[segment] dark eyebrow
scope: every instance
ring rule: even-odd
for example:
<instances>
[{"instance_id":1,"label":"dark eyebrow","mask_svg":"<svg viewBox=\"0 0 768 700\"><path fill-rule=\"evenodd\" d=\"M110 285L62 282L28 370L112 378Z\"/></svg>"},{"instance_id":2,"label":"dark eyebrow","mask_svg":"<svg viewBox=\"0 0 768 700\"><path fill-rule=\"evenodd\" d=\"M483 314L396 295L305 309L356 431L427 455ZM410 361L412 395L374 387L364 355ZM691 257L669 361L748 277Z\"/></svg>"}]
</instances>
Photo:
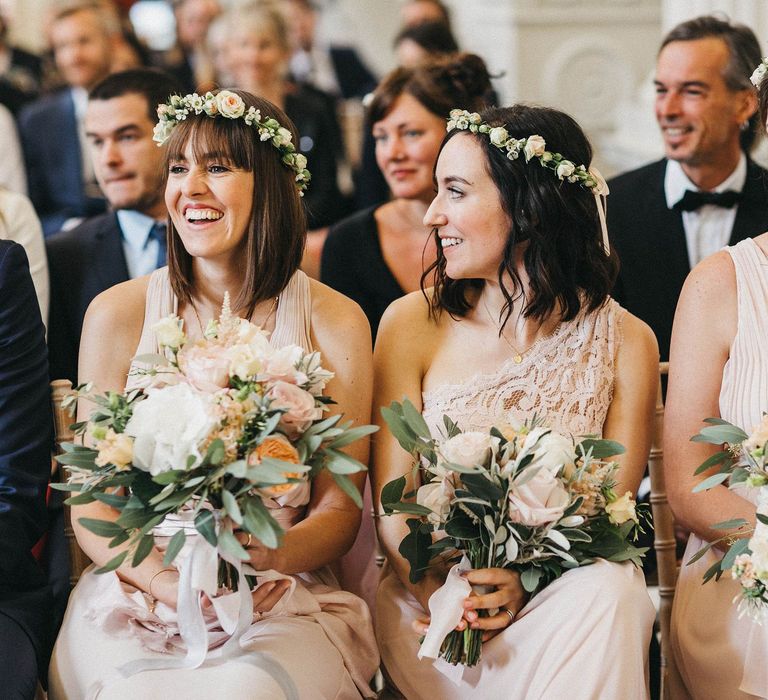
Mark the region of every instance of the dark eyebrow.
<instances>
[{"instance_id":1,"label":"dark eyebrow","mask_svg":"<svg viewBox=\"0 0 768 700\"><path fill-rule=\"evenodd\" d=\"M141 128L136 124L131 123L122 126L108 134L108 136L118 136L124 133L131 131L137 131ZM86 131L86 138L100 138L103 136L101 134L90 131Z\"/></svg>"},{"instance_id":2,"label":"dark eyebrow","mask_svg":"<svg viewBox=\"0 0 768 700\"><path fill-rule=\"evenodd\" d=\"M471 182L459 176L453 175L452 176L448 176L443 179L444 184L450 184L454 182L458 182L469 186L473 186Z\"/></svg>"},{"instance_id":3,"label":"dark eyebrow","mask_svg":"<svg viewBox=\"0 0 768 700\"><path fill-rule=\"evenodd\" d=\"M688 87L697 87L705 89L710 89L711 85L709 83L702 81L697 81L693 80L691 81L686 81L681 84L681 87L687 88ZM662 82L654 79L654 85L658 87L668 87Z\"/></svg>"}]
</instances>

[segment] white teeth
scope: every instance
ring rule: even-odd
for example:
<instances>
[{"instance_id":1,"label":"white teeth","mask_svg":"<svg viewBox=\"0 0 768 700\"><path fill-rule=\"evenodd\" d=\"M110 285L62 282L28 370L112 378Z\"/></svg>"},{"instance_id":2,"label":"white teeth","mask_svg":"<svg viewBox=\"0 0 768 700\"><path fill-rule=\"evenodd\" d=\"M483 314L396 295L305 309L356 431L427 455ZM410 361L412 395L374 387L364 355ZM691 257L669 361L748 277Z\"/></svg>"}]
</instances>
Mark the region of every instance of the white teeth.
<instances>
[{"instance_id":1,"label":"white teeth","mask_svg":"<svg viewBox=\"0 0 768 700\"><path fill-rule=\"evenodd\" d=\"M442 248L445 248L458 245L463 243L463 239L455 238L442 238L441 241Z\"/></svg>"},{"instance_id":2,"label":"white teeth","mask_svg":"<svg viewBox=\"0 0 768 700\"><path fill-rule=\"evenodd\" d=\"M186 213L186 217L189 221L206 220L217 220L223 217L223 213L212 209L188 209Z\"/></svg>"},{"instance_id":3,"label":"white teeth","mask_svg":"<svg viewBox=\"0 0 768 700\"><path fill-rule=\"evenodd\" d=\"M668 127L664 129L666 133L671 136L679 136L685 133L686 129L679 127L675 128Z\"/></svg>"}]
</instances>

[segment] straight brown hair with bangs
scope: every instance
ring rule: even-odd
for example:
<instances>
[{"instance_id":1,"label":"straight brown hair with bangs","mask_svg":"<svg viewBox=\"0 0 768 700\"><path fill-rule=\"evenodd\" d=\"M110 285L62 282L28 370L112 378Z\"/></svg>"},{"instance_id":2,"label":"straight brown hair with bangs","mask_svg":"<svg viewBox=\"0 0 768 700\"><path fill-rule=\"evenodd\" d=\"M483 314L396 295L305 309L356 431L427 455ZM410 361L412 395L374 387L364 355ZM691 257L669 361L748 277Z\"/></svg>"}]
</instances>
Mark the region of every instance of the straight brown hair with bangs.
<instances>
[{"instance_id":1,"label":"straight brown hair with bangs","mask_svg":"<svg viewBox=\"0 0 768 700\"><path fill-rule=\"evenodd\" d=\"M232 302L232 309L244 312L250 317L257 303L278 296L300 265L306 238L306 216L296 184L293 170L282 162L280 152L269 142L260 141L257 128L246 124L244 120L191 114L174 128L167 142L165 158L165 175L166 181L170 164L184 159L187 145L191 143L192 153L197 162L210 161L212 157L234 167L253 173L255 181L251 217L244 239L244 254L241 260L245 273L243 286ZM192 267L193 259L185 248L169 216L168 225L168 263L170 283L179 303L191 303L193 287ZM292 132L294 143L298 143L298 135L295 127L288 117L272 103L241 90L232 90L244 100L246 112L251 105L260 111L262 121L270 116Z\"/></svg>"}]
</instances>

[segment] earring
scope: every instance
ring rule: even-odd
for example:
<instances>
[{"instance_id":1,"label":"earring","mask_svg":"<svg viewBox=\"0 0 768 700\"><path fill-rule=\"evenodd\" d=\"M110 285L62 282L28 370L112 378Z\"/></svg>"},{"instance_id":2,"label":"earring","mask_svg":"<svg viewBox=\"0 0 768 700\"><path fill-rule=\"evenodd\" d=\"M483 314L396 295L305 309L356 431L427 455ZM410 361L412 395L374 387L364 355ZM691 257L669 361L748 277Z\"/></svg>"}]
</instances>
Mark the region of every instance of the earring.
<instances>
[{"instance_id":1,"label":"earring","mask_svg":"<svg viewBox=\"0 0 768 700\"><path fill-rule=\"evenodd\" d=\"M750 124L749 120L745 120L739 125L739 129L743 132L748 130L750 126Z\"/></svg>"}]
</instances>

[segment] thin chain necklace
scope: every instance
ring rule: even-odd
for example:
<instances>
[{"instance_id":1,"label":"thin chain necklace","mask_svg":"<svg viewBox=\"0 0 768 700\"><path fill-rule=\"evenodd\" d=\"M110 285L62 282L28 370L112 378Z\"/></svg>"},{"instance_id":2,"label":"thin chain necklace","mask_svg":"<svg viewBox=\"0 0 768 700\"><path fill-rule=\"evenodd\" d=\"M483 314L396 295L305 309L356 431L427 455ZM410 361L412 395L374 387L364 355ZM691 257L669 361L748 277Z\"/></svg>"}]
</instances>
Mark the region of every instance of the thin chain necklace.
<instances>
[{"instance_id":1,"label":"thin chain necklace","mask_svg":"<svg viewBox=\"0 0 768 700\"><path fill-rule=\"evenodd\" d=\"M269 321L278 304L279 299L279 295L274 298L266 316L261 324L256 324L263 328ZM205 337L205 331L201 319L194 302L190 297L190 306L191 306L199 326L201 333L201 337Z\"/></svg>"},{"instance_id":2,"label":"thin chain necklace","mask_svg":"<svg viewBox=\"0 0 768 700\"><path fill-rule=\"evenodd\" d=\"M504 335L503 328L499 328L499 334L502 339L510 348L514 353L512 359L515 364L521 364L523 360L523 356L530 348L522 352L512 344L512 342ZM499 322L495 321L488 307L484 298L481 298L481 302L491 323L495 326Z\"/></svg>"}]
</instances>

